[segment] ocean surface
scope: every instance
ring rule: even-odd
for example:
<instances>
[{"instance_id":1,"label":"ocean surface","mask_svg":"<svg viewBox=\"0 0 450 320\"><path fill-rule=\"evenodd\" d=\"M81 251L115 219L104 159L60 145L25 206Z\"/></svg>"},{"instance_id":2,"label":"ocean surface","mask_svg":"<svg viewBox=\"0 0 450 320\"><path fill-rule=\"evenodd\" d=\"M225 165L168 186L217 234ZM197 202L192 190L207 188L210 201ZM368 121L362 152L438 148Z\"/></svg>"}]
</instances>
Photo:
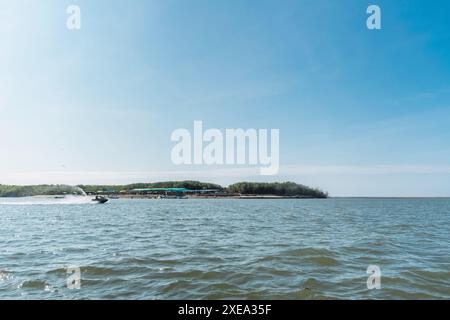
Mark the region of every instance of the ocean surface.
<instances>
[{"instance_id":1,"label":"ocean surface","mask_svg":"<svg viewBox=\"0 0 450 320\"><path fill-rule=\"evenodd\" d=\"M43 197L15 199L0 199L0 299L435 299L450 299L450 199L366 199L338 198L322 200L192 200L112 200L103 205L92 203L89 198L75 197L61 200ZM381 273L381 288L369 290L367 286L369 265L379 266ZM72 289L66 285L69 279L68 267L80 268L80 289Z\"/></svg>"}]
</instances>

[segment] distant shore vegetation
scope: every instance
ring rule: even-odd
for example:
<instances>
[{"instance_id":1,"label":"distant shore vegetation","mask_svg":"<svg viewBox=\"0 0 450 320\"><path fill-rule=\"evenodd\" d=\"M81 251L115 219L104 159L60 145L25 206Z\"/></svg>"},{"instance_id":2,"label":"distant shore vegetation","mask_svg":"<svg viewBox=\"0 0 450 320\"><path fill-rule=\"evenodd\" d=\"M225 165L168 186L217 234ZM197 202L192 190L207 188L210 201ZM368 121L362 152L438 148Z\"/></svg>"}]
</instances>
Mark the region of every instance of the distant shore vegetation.
<instances>
[{"instance_id":1,"label":"distant shore vegetation","mask_svg":"<svg viewBox=\"0 0 450 320\"><path fill-rule=\"evenodd\" d=\"M9 185L0 185L0 197L25 197L43 195L50 195L73 194L80 195L84 194L83 190L76 186L62 185L31 185L27 186Z\"/></svg>"},{"instance_id":2,"label":"distant shore vegetation","mask_svg":"<svg viewBox=\"0 0 450 320\"><path fill-rule=\"evenodd\" d=\"M328 194L322 190L291 182L257 183L259 182L240 182L224 187L217 184L186 180L187 181L171 181L148 183L138 183L123 185L80 185L76 186L60 185L32 185L28 186L6 185L0 185L0 197L23 197L43 195L50 195L73 194L80 195L86 193L94 194L95 193L109 193L113 194L120 193L129 193L133 190L137 189L152 188L183 188L196 191L209 190L215 190L222 193L246 195L269 195L293 197L327 198Z\"/></svg>"},{"instance_id":3,"label":"distant shore vegetation","mask_svg":"<svg viewBox=\"0 0 450 320\"><path fill-rule=\"evenodd\" d=\"M319 189L313 188L292 182L285 182L281 183L277 182L271 183L262 183L244 182L240 182L231 185L227 187L227 191L231 193L237 193L245 195L249 194L258 195L266 195L289 196L300 196L318 198L327 198L329 194Z\"/></svg>"},{"instance_id":4,"label":"distant shore vegetation","mask_svg":"<svg viewBox=\"0 0 450 320\"><path fill-rule=\"evenodd\" d=\"M77 186L83 189L86 193L107 192L129 192L134 189L155 188L185 188L191 190L214 190L212 189L223 191L224 189L223 187L217 184L186 180L187 181L171 181L148 183L137 183L125 185L81 185Z\"/></svg>"}]
</instances>

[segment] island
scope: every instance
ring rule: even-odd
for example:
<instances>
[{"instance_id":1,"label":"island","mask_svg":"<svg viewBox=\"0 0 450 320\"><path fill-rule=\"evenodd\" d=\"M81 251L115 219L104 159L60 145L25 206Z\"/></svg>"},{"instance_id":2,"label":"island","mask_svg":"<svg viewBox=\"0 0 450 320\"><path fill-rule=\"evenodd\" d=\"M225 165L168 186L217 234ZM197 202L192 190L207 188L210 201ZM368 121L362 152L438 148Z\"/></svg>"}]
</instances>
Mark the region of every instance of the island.
<instances>
[{"instance_id":1,"label":"island","mask_svg":"<svg viewBox=\"0 0 450 320\"><path fill-rule=\"evenodd\" d=\"M0 197L24 197L50 195L100 195L107 196L111 198L128 198L132 199L145 198L229 198L252 199L277 199L300 198L328 198L328 193L321 190L293 182L238 182L225 187L217 184L197 181L186 180L184 181L171 181L147 183L138 183L123 185L80 185L76 186L62 185L31 185L27 186L7 185L0 185Z\"/></svg>"}]
</instances>

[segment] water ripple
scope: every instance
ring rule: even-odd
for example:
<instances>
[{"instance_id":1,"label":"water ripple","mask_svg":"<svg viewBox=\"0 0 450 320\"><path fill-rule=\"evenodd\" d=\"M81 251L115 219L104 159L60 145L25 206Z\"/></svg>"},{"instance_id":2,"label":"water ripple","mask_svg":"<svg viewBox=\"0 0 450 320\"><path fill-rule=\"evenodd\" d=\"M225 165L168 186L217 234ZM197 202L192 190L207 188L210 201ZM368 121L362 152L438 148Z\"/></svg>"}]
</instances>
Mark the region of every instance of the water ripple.
<instances>
[{"instance_id":1,"label":"water ripple","mask_svg":"<svg viewBox=\"0 0 450 320\"><path fill-rule=\"evenodd\" d=\"M233 299L450 299L450 200L365 199L293 200L252 200L218 200L166 201L116 200L105 206L81 204L66 205L52 204L0 205L0 299ZM367 275L366 270L370 264L382 268L381 290L368 290L366 286ZM81 273L81 289L71 291L67 286L67 266L79 266Z\"/></svg>"}]
</instances>

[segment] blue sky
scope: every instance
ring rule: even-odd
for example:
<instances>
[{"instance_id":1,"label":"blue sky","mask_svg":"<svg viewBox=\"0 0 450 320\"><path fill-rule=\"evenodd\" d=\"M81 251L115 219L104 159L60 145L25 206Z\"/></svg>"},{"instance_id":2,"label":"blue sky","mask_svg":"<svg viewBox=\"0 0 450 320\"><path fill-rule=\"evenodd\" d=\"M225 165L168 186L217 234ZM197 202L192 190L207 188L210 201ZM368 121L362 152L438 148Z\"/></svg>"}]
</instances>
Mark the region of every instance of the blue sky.
<instances>
[{"instance_id":1,"label":"blue sky","mask_svg":"<svg viewBox=\"0 0 450 320\"><path fill-rule=\"evenodd\" d=\"M226 184L242 180L262 181L290 180L323 188L335 196L450 196L450 3L446 1L403 0L387 1L365 1L355 0L333 1L170 0L150 1L49 1L0 1L0 183L120 183L174 179L198 179ZM202 120L206 128L280 128L281 168L278 176L260 177L253 168L176 166L170 162L171 132L178 128L192 129L194 120ZM380 5L382 12L382 30L371 31L366 28L366 8L371 4ZM81 7L82 27L78 32L66 29L66 7L72 3Z\"/></svg>"}]
</instances>

